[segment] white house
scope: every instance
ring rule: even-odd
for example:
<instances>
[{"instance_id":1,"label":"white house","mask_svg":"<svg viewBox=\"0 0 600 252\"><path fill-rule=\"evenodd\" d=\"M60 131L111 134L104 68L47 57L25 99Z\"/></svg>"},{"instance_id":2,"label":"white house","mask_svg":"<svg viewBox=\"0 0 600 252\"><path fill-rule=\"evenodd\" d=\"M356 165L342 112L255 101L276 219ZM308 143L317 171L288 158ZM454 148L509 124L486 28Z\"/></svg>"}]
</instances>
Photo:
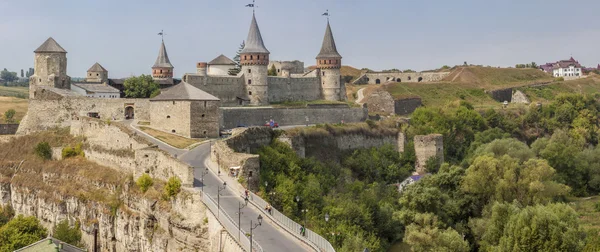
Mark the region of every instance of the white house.
<instances>
[{"instance_id":1,"label":"white house","mask_svg":"<svg viewBox=\"0 0 600 252\"><path fill-rule=\"evenodd\" d=\"M106 83L72 83L71 90L82 95L87 97L102 98L120 98L120 91L117 89L111 86Z\"/></svg>"},{"instance_id":2,"label":"white house","mask_svg":"<svg viewBox=\"0 0 600 252\"><path fill-rule=\"evenodd\" d=\"M555 63L550 63L541 66L541 69L552 74L555 77L562 77L566 79L574 79L579 78L583 76L582 67L572 56L569 60L562 60Z\"/></svg>"},{"instance_id":3,"label":"white house","mask_svg":"<svg viewBox=\"0 0 600 252\"><path fill-rule=\"evenodd\" d=\"M209 76L220 76L229 75L229 70L236 67L236 63L232 60L222 54L208 63L208 71L207 71Z\"/></svg>"}]
</instances>

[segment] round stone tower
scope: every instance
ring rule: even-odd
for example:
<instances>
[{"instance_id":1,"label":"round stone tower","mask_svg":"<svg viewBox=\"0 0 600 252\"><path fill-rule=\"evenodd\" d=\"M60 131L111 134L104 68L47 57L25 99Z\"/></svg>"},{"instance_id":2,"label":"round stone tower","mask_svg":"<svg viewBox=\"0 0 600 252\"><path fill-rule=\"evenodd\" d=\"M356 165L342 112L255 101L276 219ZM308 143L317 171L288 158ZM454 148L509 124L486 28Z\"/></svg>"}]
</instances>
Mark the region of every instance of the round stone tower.
<instances>
[{"instance_id":1,"label":"round stone tower","mask_svg":"<svg viewBox=\"0 0 600 252\"><path fill-rule=\"evenodd\" d=\"M207 74L207 63L205 62L198 62L197 65L197 75L202 76L206 76Z\"/></svg>"},{"instance_id":2,"label":"round stone tower","mask_svg":"<svg viewBox=\"0 0 600 252\"><path fill-rule=\"evenodd\" d=\"M268 71L269 57L270 53L264 45L262 37L254 14L253 15L251 25L244 49L240 52L240 60L241 70L243 74L248 97L251 105L265 105L269 104L268 99Z\"/></svg>"},{"instance_id":3,"label":"round stone tower","mask_svg":"<svg viewBox=\"0 0 600 252\"><path fill-rule=\"evenodd\" d=\"M30 76L30 90L29 95L31 99L35 98L37 89L46 87L47 88L53 88L70 89L71 79L67 74L67 61L66 52L54 39L50 37L39 47L34 51L35 55L34 64L34 75Z\"/></svg>"},{"instance_id":4,"label":"round stone tower","mask_svg":"<svg viewBox=\"0 0 600 252\"><path fill-rule=\"evenodd\" d=\"M332 100L334 101L345 100L346 96L341 79L341 62L342 56L338 53L333 36L330 25L328 21L324 38L320 52L317 56L317 67L319 70L319 74L321 81L322 92L324 100Z\"/></svg>"},{"instance_id":5,"label":"round stone tower","mask_svg":"<svg viewBox=\"0 0 600 252\"><path fill-rule=\"evenodd\" d=\"M169 59L163 39L160 47L158 56L156 61L152 68L152 75L153 79L158 80L164 80L173 81L173 70L174 68Z\"/></svg>"}]
</instances>

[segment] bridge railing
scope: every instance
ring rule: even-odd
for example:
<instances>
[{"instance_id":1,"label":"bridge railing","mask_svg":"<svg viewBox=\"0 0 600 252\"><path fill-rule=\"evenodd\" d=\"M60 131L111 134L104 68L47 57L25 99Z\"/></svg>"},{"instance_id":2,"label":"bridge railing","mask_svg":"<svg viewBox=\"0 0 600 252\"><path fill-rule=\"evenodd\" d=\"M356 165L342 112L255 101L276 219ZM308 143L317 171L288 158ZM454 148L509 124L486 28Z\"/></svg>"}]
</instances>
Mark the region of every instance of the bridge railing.
<instances>
[{"instance_id":1,"label":"bridge railing","mask_svg":"<svg viewBox=\"0 0 600 252\"><path fill-rule=\"evenodd\" d=\"M258 196L251 192L249 192L249 198L250 202L254 203L264 214L264 215L269 216L275 220L279 224L299 239L304 241L314 249L318 251L325 252L335 252L335 250L329 241L324 238L311 230L305 228L305 236L300 234L300 229L302 226L286 216L274 208L271 208L271 213L265 210L269 204L264 200Z\"/></svg>"},{"instance_id":2,"label":"bridge railing","mask_svg":"<svg viewBox=\"0 0 600 252\"><path fill-rule=\"evenodd\" d=\"M221 209L218 209L218 206L214 199L207 194L203 193L202 199L205 204L208 208L232 237L240 244L245 251L250 251L250 239L246 235L247 232L244 231L244 229L240 228L237 224L226 212ZM262 247L254 239L253 241L252 252L263 252ZM240 236L236 235L239 231L244 235Z\"/></svg>"}]
</instances>

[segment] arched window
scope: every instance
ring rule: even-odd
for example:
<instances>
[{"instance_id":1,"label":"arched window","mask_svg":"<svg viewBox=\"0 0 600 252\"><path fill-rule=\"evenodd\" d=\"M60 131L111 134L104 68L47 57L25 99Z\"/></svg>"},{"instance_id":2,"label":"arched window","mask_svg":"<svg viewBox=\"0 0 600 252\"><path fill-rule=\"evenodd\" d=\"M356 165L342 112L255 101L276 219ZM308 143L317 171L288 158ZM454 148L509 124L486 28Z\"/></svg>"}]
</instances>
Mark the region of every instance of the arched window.
<instances>
[{"instance_id":1,"label":"arched window","mask_svg":"<svg viewBox=\"0 0 600 252\"><path fill-rule=\"evenodd\" d=\"M260 60L260 55L257 55L257 60Z\"/></svg>"},{"instance_id":2,"label":"arched window","mask_svg":"<svg viewBox=\"0 0 600 252\"><path fill-rule=\"evenodd\" d=\"M253 60L253 55L250 55L250 60Z\"/></svg>"},{"instance_id":3,"label":"arched window","mask_svg":"<svg viewBox=\"0 0 600 252\"><path fill-rule=\"evenodd\" d=\"M167 115L167 119L171 118L170 115Z\"/></svg>"},{"instance_id":4,"label":"arched window","mask_svg":"<svg viewBox=\"0 0 600 252\"><path fill-rule=\"evenodd\" d=\"M244 60L248 59L247 58L246 54L245 56L244 54Z\"/></svg>"},{"instance_id":5,"label":"arched window","mask_svg":"<svg viewBox=\"0 0 600 252\"><path fill-rule=\"evenodd\" d=\"M160 71L161 75L163 72L162 68Z\"/></svg>"},{"instance_id":6,"label":"arched window","mask_svg":"<svg viewBox=\"0 0 600 252\"><path fill-rule=\"evenodd\" d=\"M329 62L330 65L332 63L330 59Z\"/></svg>"},{"instance_id":7,"label":"arched window","mask_svg":"<svg viewBox=\"0 0 600 252\"><path fill-rule=\"evenodd\" d=\"M250 78L248 81L248 84L252 84L252 80Z\"/></svg>"},{"instance_id":8,"label":"arched window","mask_svg":"<svg viewBox=\"0 0 600 252\"><path fill-rule=\"evenodd\" d=\"M322 76L325 76L325 71L323 71L322 74Z\"/></svg>"},{"instance_id":9,"label":"arched window","mask_svg":"<svg viewBox=\"0 0 600 252\"><path fill-rule=\"evenodd\" d=\"M252 95L252 93L253 92L249 91L249 95Z\"/></svg>"},{"instance_id":10,"label":"arched window","mask_svg":"<svg viewBox=\"0 0 600 252\"><path fill-rule=\"evenodd\" d=\"M251 73L251 69L248 69L248 73Z\"/></svg>"}]
</instances>

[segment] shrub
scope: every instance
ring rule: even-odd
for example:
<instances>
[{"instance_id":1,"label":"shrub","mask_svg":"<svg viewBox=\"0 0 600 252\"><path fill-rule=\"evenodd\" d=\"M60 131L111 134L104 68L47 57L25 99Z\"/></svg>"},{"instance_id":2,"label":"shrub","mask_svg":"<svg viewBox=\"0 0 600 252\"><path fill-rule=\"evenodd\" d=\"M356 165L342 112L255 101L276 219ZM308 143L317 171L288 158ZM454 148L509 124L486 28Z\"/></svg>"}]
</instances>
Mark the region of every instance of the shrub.
<instances>
[{"instance_id":1,"label":"shrub","mask_svg":"<svg viewBox=\"0 0 600 252\"><path fill-rule=\"evenodd\" d=\"M564 81L564 77L557 77L559 78L555 78L555 81Z\"/></svg>"},{"instance_id":2,"label":"shrub","mask_svg":"<svg viewBox=\"0 0 600 252\"><path fill-rule=\"evenodd\" d=\"M19 215L0 228L0 251L13 251L31 244L47 237L47 230L40 224L39 220L32 216L26 217Z\"/></svg>"},{"instance_id":3,"label":"shrub","mask_svg":"<svg viewBox=\"0 0 600 252\"><path fill-rule=\"evenodd\" d=\"M140 187L141 191L145 193L149 188L149 187L153 185L153 179L147 174L145 173L137 179L136 184Z\"/></svg>"},{"instance_id":4,"label":"shrub","mask_svg":"<svg viewBox=\"0 0 600 252\"><path fill-rule=\"evenodd\" d=\"M165 196L170 197L172 197L176 195L180 192L181 188L181 181L179 178L175 177L171 177L168 181L164 188L164 192Z\"/></svg>"},{"instance_id":5,"label":"shrub","mask_svg":"<svg viewBox=\"0 0 600 252\"><path fill-rule=\"evenodd\" d=\"M46 142L41 142L36 145L35 150L36 155L45 160L50 160L52 157L52 151L50 145Z\"/></svg>"},{"instance_id":6,"label":"shrub","mask_svg":"<svg viewBox=\"0 0 600 252\"><path fill-rule=\"evenodd\" d=\"M82 149L82 145L83 144L79 143L74 147L67 147L63 148L62 153L62 158L64 159L77 156L85 156L85 155Z\"/></svg>"},{"instance_id":7,"label":"shrub","mask_svg":"<svg viewBox=\"0 0 600 252\"><path fill-rule=\"evenodd\" d=\"M3 206L5 207L0 206L0 227L1 227L8 222L13 218L15 213L14 212L13 208L9 205Z\"/></svg>"},{"instance_id":8,"label":"shrub","mask_svg":"<svg viewBox=\"0 0 600 252\"><path fill-rule=\"evenodd\" d=\"M596 202L594 206L595 210L595 211L600 212L600 202Z\"/></svg>"},{"instance_id":9,"label":"shrub","mask_svg":"<svg viewBox=\"0 0 600 252\"><path fill-rule=\"evenodd\" d=\"M81 237L80 224L78 220L73 227L70 226L67 220L63 220L56 225L53 229L53 237L66 243L70 244L74 246L80 246Z\"/></svg>"}]
</instances>

